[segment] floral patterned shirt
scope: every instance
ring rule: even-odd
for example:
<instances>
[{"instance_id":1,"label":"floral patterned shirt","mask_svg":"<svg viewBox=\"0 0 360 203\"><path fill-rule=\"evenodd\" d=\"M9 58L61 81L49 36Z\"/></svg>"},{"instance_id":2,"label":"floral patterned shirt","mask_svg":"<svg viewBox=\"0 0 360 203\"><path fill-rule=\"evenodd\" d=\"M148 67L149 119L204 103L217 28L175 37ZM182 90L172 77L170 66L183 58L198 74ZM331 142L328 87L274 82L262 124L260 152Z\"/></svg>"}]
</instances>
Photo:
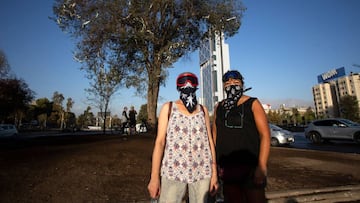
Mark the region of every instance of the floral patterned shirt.
<instances>
[{"instance_id":1,"label":"floral patterned shirt","mask_svg":"<svg viewBox=\"0 0 360 203\"><path fill-rule=\"evenodd\" d=\"M192 115L185 115L178 110L176 103L172 107L171 114L169 120L167 130L166 142L163 160L162 159L161 175L168 179L188 183L192 183L206 178L210 178L212 170L211 167L212 159L208 136L206 126L204 112L201 110ZM198 104L198 110L200 107Z\"/></svg>"}]
</instances>

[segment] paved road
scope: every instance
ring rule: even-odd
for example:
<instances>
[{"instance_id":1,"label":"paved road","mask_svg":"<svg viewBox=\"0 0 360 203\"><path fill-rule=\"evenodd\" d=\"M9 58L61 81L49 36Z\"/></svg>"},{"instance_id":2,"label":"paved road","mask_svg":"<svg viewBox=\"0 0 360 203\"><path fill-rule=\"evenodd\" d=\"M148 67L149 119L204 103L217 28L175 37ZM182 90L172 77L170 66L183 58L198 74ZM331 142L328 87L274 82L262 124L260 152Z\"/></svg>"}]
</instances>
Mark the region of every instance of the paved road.
<instances>
[{"instance_id":1,"label":"paved road","mask_svg":"<svg viewBox=\"0 0 360 203\"><path fill-rule=\"evenodd\" d=\"M323 151L328 151L348 153L353 153L360 154L360 145L350 141L333 141L325 143L319 144L312 144L309 140L305 138L304 132L294 132L295 142L290 145L285 147L301 149L307 149ZM82 136L80 135L98 134L102 134L102 131L84 131L69 133L71 132L64 133L60 133L56 131L46 131L48 132L25 133L19 135L17 139L27 139L36 137L47 136L62 136L72 134ZM120 132L112 131L114 132L108 131L105 133L110 135L114 134L118 134Z\"/></svg>"},{"instance_id":2,"label":"paved road","mask_svg":"<svg viewBox=\"0 0 360 203\"><path fill-rule=\"evenodd\" d=\"M341 152L346 153L353 153L360 154L360 145L350 141L331 141L326 143L318 144L314 144L305 138L305 136L303 132L298 132L294 133L295 142L289 146L290 148L307 149L325 151Z\"/></svg>"}]
</instances>

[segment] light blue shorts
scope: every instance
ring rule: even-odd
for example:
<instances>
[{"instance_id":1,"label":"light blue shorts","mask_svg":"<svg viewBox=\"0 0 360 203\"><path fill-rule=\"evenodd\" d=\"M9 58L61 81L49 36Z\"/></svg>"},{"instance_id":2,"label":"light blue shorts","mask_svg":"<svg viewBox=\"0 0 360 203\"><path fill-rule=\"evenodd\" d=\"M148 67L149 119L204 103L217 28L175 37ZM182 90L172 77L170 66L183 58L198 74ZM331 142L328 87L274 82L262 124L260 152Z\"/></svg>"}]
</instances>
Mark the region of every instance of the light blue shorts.
<instances>
[{"instance_id":1,"label":"light blue shorts","mask_svg":"<svg viewBox=\"0 0 360 203\"><path fill-rule=\"evenodd\" d=\"M161 181L161 189L160 194L159 203L181 203L184 197L186 190L186 189L188 185L189 199L189 203L206 203L207 201L210 184L210 178L204 179L193 183L189 183L189 184L178 181L170 180L162 176Z\"/></svg>"}]
</instances>

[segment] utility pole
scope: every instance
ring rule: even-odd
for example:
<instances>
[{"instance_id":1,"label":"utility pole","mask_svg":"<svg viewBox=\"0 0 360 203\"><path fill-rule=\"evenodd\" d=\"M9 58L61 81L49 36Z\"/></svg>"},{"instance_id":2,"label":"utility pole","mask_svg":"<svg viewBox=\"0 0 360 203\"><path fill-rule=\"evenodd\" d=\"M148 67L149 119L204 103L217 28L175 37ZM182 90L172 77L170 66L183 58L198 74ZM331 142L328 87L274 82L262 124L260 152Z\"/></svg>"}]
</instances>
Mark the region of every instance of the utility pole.
<instances>
[{"instance_id":1,"label":"utility pole","mask_svg":"<svg viewBox=\"0 0 360 203\"><path fill-rule=\"evenodd\" d=\"M222 76L225 72L224 71L224 61L223 44L224 40L225 40L223 35L223 33L224 35L223 28L219 31L220 43L220 48L221 64L221 74ZM232 17L224 20L227 22L223 22L221 19L221 23L225 23L233 20L236 20L236 17L234 16ZM225 92L224 87L223 89L223 84L222 86L222 98L225 98L226 93ZM222 79L220 82L222 83ZM230 66L229 69L227 70L230 70ZM223 27L225 26L223 25L222 25Z\"/></svg>"}]
</instances>

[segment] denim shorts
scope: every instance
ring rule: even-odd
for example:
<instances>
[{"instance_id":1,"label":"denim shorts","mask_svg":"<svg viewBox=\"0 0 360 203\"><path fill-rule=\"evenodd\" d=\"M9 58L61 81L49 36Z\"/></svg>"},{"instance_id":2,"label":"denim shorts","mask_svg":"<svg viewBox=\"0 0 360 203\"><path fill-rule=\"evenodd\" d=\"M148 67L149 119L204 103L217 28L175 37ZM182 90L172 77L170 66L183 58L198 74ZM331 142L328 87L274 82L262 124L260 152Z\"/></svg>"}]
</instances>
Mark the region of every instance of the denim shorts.
<instances>
[{"instance_id":1,"label":"denim shorts","mask_svg":"<svg viewBox=\"0 0 360 203\"><path fill-rule=\"evenodd\" d=\"M194 182L195 183L185 183L178 181L174 180L170 180L162 176L161 181L161 189L160 194L159 203L181 203L185 195L186 189L188 186L189 199L189 203L205 203L207 199L208 194L210 185L210 178L208 178Z\"/></svg>"}]
</instances>

